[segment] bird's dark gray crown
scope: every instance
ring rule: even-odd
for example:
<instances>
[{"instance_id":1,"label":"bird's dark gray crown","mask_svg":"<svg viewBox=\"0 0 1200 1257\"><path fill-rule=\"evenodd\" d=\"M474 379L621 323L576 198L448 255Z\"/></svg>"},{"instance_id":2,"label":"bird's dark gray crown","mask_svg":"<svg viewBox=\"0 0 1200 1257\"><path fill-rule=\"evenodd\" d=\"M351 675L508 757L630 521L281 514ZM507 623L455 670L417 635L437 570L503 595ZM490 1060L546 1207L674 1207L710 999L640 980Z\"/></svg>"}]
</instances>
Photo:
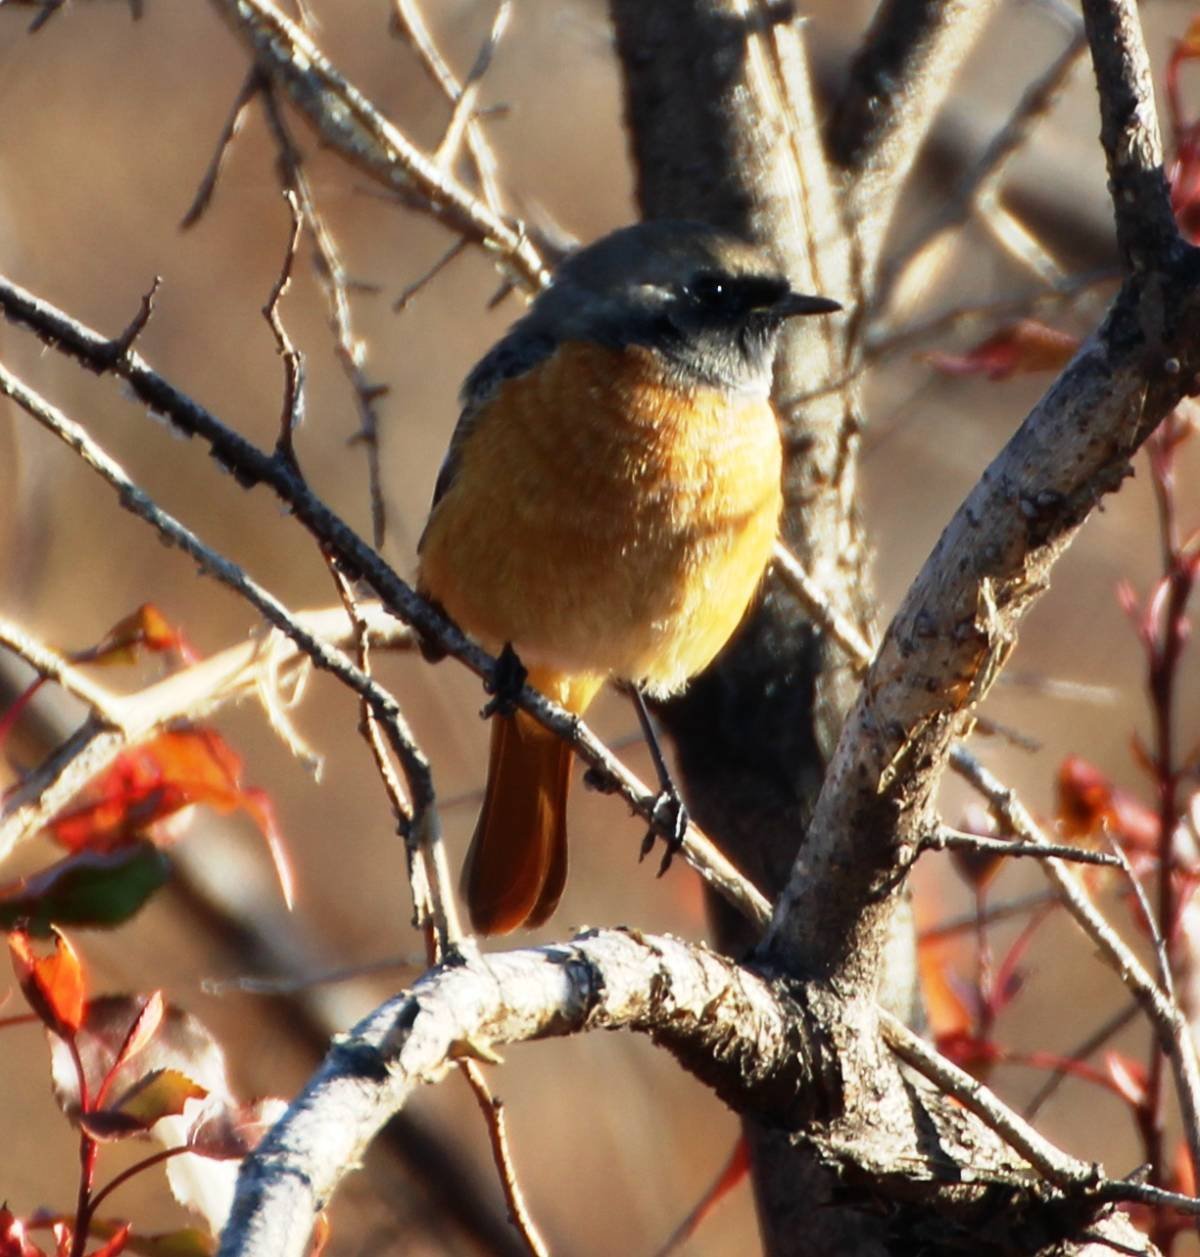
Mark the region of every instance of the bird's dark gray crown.
<instances>
[{"instance_id":1,"label":"bird's dark gray crown","mask_svg":"<svg viewBox=\"0 0 1200 1257\"><path fill-rule=\"evenodd\" d=\"M660 353L684 383L722 384L734 388L765 388L768 383L778 332L788 312L781 304L791 295L788 282L764 252L748 242L701 223L659 220L622 228L569 256L559 267L550 286L469 375L462 391L465 404L479 403L505 379L525 373L564 342L585 341L616 348L639 345Z\"/></svg>"}]
</instances>

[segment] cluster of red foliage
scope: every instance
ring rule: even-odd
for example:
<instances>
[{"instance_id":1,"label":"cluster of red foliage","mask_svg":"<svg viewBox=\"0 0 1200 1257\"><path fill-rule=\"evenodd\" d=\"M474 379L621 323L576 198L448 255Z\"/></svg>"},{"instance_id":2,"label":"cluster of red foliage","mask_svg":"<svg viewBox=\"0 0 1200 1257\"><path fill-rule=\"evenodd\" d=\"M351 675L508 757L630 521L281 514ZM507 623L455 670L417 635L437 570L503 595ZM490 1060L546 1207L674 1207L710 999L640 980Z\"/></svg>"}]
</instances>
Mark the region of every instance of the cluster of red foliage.
<instances>
[{"instance_id":1,"label":"cluster of red foliage","mask_svg":"<svg viewBox=\"0 0 1200 1257\"><path fill-rule=\"evenodd\" d=\"M126 1251L169 1257L202 1257L215 1251L215 1233L231 1197L236 1165L284 1107L280 1101L236 1102L226 1081L223 1051L205 1028L184 1010L165 1004L161 994L89 996L80 959L60 927L113 927L131 918L168 879L171 865L164 849L176 836L165 822L194 805L248 812L268 842L290 902L290 875L270 801L262 790L243 785L241 760L218 733L210 727L182 724L127 749L44 828L47 836L70 853L33 875L0 888L0 925L6 927L14 971L31 1012L0 1018L0 1028L41 1023L48 1035L55 1096L80 1135L80 1181L76 1206L70 1214L41 1209L23 1217L0 1207L0 1257L84 1257L111 1257ZM115 1190L135 1175L166 1161L175 1196L196 1208L208 1224L151 1235L98 1212ZM102 666L133 661L148 651L177 666L196 662L195 652L157 609L147 604L115 626L99 644L67 656L74 665ZM108 1141L153 1137L166 1145L97 1188L96 1171L100 1146ZM39 678L0 717L0 747L44 682ZM37 954L34 937L53 939L50 954ZM49 1235L47 1249L31 1237Z\"/></svg>"}]
</instances>

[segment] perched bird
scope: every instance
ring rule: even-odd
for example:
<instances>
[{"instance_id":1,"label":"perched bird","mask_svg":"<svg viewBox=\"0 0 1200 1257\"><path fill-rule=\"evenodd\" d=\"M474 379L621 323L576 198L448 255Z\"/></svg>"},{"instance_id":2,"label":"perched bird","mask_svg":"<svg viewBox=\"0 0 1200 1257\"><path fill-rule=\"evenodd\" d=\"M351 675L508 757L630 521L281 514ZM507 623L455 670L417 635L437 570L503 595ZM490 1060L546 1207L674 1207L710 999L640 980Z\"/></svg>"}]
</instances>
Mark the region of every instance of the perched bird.
<instances>
[{"instance_id":1,"label":"perched bird","mask_svg":"<svg viewBox=\"0 0 1200 1257\"><path fill-rule=\"evenodd\" d=\"M628 682L654 697L675 694L721 650L746 614L771 557L781 510L781 442L769 395L776 341L785 319L840 310L836 301L796 293L760 249L701 223L659 220L620 229L570 256L532 306L467 376L461 410L419 547L418 587L489 650L510 645L527 669L530 684L579 715L609 678ZM548 919L561 896L567 867L565 817L571 758L568 746L521 711L493 716L487 787L463 877L472 923L482 933L501 933Z\"/></svg>"}]
</instances>

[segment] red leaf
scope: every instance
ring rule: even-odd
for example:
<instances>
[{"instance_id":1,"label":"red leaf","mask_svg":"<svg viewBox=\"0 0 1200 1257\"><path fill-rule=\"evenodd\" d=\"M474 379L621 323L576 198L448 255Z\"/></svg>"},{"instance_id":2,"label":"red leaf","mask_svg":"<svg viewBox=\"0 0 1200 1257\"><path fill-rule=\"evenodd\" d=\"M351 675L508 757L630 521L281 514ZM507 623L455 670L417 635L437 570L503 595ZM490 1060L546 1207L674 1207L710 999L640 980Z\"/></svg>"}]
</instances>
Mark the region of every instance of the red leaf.
<instances>
[{"instance_id":1,"label":"red leaf","mask_svg":"<svg viewBox=\"0 0 1200 1257\"><path fill-rule=\"evenodd\" d=\"M1080 343L1078 338L1031 319L1022 319L1000 330L960 355L936 352L924 354L922 359L942 374L958 376L983 374L994 381L1018 374L1059 369L1069 361Z\"/></svg>"},{"instance_id":2,"label":"red leaf","mask_svg":"<svg viewBox=\"0 0 1200 1257\"><path fill-rule=\"evenodd\" d=\"M88 1001L84 1020L75 1042L89 1097L128 1093L144 1078L156 1071L169 1070L187 1076L211 1095L228 1096L229 1088L223 1053L218 1043L198 1020L176 1007L167 1004L154 1034L132 1056L125 1051L128 1044L143 1037L147 1002L142 995L104 995ZM51 1045L51 1071L55 1100L73 1121L79 1119L80 1104L78 1076L71 1054L61 1045ZM124 1052L127 1060L118 1068L115 1063Z\"/></svg>"},{"instance_id":3,"label":"red leaf","mask_svg":"<svg viewBox=\"0 0 1200 1257\"><path fill-rule=\"evenodd\" d=\"M0 1257L45 1257L44 1252L28 1239L24 1222L13 1214L7 1207L0 1208Z\"/></svg>"},{"instance_id":4,"label":"red leaf","mask_svg":"<svg viewBox=\"0 0 1200 1257\"><path fill-rule=\"evenodd\" d=\"M18 929L9 933L8 940L15 973L27 1001L48 1028L63 1038L71 1038L82 1024L85 1006L83 973L78 958L66 937L55 930L55 950L52 955L39 958L34 954L29 936Z\"/></svg>"},{"instance_id":5,"label":"red leaf","mask_svg":"<svg viewBox=\"0 0 1200 1257\"><path fill-rule=\"evenodd\" d=\"M110 1077L148 1044L158 1030L162 1022L166 1007L161 991L155 991L147 999L143 1007L132 1024L110 1072Z\"/></svg>"},{"instance_id":6,"label":"red leaf","mask_svg":"<svg viewBox=\"0 0 1200 1257\"><path fill-rule=\"evenodd\" d=\"M1057 816L1064 836L1076 839L1090 836L1105 828L1126 848L1139 851L1155 848L1158 838L1158 818L1152 811L1127 792L1119 790L1098 767L1078 756L1072 755L1065 758L1060 767L1057 780Z\"/></svg>"},{"instance_id":7,"label":"red leaf","mask_svg":"<svg viewBox=\"0 0 1200 1257\"><path fill-rule=\"evenodd\" d=\"M148 742L123 753L102 777L84 789L77 803L53 819L47 828L52 837L67 848L106 851L128 844L143 835L147 828L193 804L205 804L224 814L239 809L247 811L266 840L288 906L293 902L293 881L285 847L269 798L263 790L242 785L242 760L216 731L202 726L169 730Z\"/></svg>"},{"instance_id":8,"label":"red leaf","mask_svg":"<svg viewBox=\"0 0 1200 1257\"><path fill-rule=\"evenodd\" d=\"M134 663L140 650L172 654L185 663L194 663L199 658L180 630L174 628L153 603L146 603L112 627L106 635L94 646L72 654L71 661L78 664Z\"/></svg>"}]
</instances>

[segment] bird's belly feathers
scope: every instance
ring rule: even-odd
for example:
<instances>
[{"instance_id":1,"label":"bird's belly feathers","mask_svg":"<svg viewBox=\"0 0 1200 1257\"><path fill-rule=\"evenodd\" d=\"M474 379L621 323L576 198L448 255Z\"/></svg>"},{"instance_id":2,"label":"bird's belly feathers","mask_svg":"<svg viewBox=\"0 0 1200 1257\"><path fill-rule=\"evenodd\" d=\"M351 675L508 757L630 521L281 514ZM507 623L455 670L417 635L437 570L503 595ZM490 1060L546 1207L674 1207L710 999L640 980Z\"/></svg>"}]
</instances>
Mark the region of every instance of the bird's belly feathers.
<instances>
[{"instance_id":1,"label":"bird's belly feathers","mask_svg":"<svg viewBox=\"0 0 1200 1257\"><path fill-rule=\"evenodd\" d=\"M769 562L781 508L781 453L777 422L765 396L668 388L656 359L649 352L570 343L530 374L509 380L483 409L462 444L456 476L435 507L422 546L420 583L463 627L494 649L508 640L527 663L571 673L593 673L637 681L656 693L670 693L708 663L738 626Z\"/></svg>"}]
</instances>

